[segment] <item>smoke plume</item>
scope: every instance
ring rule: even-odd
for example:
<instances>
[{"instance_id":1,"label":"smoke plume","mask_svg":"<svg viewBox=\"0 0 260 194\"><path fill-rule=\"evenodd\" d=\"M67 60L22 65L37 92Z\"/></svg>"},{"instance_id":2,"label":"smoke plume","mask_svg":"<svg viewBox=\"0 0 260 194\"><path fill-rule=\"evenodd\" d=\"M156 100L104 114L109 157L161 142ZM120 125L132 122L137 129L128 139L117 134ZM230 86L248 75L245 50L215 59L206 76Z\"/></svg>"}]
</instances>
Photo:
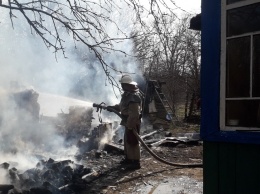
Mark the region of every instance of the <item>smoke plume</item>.
<instances>
[{"instance_id":1,"label":"smoke plume","mask_svg":"<svg viewBox=\"0 0 260 194\"><path fill-rule=\"evenodd\" d=\"M64 139L58 134L53 126L49 125L44 125L37 122L33 122L28 114L22 110L18 110L15 103L10 97L11 90L10 83L18 83L20 88L32 88L39 92L40 114L52 116L56 114L64 108L59 106L64 96L73 96L81 99L82 101L71 99L67 101L67 106L82 103L83 106L91 106L92 102L99 103L104 102L108 104L114 104L119 102L120 98L120 94L118 90L114 90L107 80L104 71L93 54L87 49L85 45L78 43L75 50L75 44L72 38L65 32L60 29L60 33L66 41L64 44L66 48L66 58L60 53L53 54L52 50L49 51L39 36L31 32L30 28L20 13L14 13L18 17L13 19L13 28L8 11L1 7L0 28L0 51L1 55L0 60L0 95L1 101L0 106L1 110L0 115L0 163L6 162L19 161L19 168L25 169L34 166L42 155L46 157L62 157L64 152L74 154L77 148L73 147L68 151L64 146ZM106 53L103 57L108 64L122 72L126 72L135 73L140 77L136 62L133 58L124 55L119 53ZM124 17L122 13L116 12L109 15L127 35L131 32L131 21ZM122 50L127 53L131 53L132 47L131 41L127 40L114 45L115 49ZM106 30L111 37L122 37L116 25L106 25ZM0 171L0 185L8 182ZM130 7L124 6L121 1L120 6L123 6L124 13L131 13ZM121 74L111 71L111 74L117 81ZM56 96L47 100L46 95ZM7 1L3 1L3 5L7 3ZM55 110L53 110L55 105L57 106Z\"/></svg>"}]
</instances>

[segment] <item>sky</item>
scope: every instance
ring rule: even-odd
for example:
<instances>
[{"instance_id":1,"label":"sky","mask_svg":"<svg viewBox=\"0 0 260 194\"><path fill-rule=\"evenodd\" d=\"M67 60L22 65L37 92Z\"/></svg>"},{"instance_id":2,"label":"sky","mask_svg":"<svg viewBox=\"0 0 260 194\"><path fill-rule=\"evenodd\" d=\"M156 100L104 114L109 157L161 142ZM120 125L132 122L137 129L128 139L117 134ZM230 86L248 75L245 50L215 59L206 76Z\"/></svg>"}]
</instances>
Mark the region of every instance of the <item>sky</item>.
<instances>
[{"instance_id":1,"label":"sky","mask_svg":"<svg viewBox=\"0 0 260 194\"><path fill-rule=\"evenodd\" d=\"M174 0L175 4L184 10L190 13L194 13L197 14L201 12L201 0Z\"/></svg>"}]
</instances>

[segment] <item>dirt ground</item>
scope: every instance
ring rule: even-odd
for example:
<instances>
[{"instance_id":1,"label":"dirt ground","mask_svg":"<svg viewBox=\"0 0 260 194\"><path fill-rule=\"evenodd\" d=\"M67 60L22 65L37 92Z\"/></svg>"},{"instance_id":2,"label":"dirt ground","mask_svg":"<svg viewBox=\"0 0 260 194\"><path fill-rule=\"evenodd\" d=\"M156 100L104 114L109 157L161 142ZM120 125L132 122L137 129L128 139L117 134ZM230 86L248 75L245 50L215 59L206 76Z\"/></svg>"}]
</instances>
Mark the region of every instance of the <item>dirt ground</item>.
<instances>
[{"instance_id":1,"label":"dirt ground","mask_svg":"<svg viewBox=\"0 0 260 194\"><path fill-rule=\"evenodd\" d=\"M153 158L147 151L142 148L141 169L133 171L125 170L124 167L118 164L123 156L117 153L111 153L103 152L99 153L98 158L96 153L92 151L92 155L84 156L84 165L87 165L96 170L96 172L89 180L84 191L79 192L82 194L98 193L115 194L133 193L146 194L158 194L156 193L165 194L171 193L182 194L196 194L202 193L203 177L203 169L199 167L195 168L181 167L170 166L162 163ZM163 159L175 163L202 163L202 159L203 143L198 141L199 142L187 143L179 143L175 145L166 145L153 148L153 152Z\"/></svg>"}]
</instances>

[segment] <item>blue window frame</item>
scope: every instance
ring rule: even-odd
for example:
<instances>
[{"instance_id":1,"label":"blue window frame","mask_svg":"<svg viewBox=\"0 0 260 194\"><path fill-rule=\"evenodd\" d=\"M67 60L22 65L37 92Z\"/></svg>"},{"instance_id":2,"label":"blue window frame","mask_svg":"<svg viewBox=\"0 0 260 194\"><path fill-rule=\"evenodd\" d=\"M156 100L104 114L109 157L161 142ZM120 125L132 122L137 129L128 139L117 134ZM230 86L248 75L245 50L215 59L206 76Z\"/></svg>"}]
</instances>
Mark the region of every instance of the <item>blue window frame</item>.
<instances>
[{"instance_id":1,"label":"blue window frame","mask_svg":"<svg viewBox=\"0 0 260 194\"><path fill-rule=\"evenodd\" d=\"M259 28L256 24L259 20L253 16L252 24L248 23L248 16L245 14L255 12L254 16L258 16L260 12L260 0L246 0L242 1L218 0L212 0L210 1L202 0L202 60L201 71L202 105L201 136L203 140L248 143L255 143L260 144L260 126L257 117L259 110L260 98L260 56L259 52L260 42ZM243 79L243 83L235 83L239 79ZM243 23L243 29L238 25Z\"/></svg>"}]
</instances>

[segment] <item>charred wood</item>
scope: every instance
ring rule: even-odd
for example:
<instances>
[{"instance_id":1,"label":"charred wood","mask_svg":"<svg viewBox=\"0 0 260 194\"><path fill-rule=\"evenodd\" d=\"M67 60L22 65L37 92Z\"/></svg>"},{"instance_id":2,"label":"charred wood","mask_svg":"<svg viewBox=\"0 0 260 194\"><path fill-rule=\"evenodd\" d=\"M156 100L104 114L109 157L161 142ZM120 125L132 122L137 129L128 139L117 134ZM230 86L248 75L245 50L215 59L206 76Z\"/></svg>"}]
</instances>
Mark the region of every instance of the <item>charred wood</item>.
<instances>
[{"instance_id":1,"label":"charred wood","mask_svg":"<svg viewBox=\"0 0 260 194\"><path fill-rule=\"evenodd\" d=\"M112 153L110 152L120 154L124 154L124 147L122 145L118 145L113 143L106 143L104 147L104 150L108 152L108 153Z\"/></svg>"},{"instance_id":2,"label":"charred wood","mask_svg":"<svg viewBox=\"0 0 260 194\"><path fill-rule=\"evenodd\" d=\"M160 131L157 130L152 132L141 136L142 139L145 139L152 136L153 135L158 133Z\"/></svg>"},{"instance_id":3,"label":"charred wood","mask_svg":"<svg viewBox=\"0 0 260 194\"><path fill-rule=\"evenodd\" d=\"M5 162L1 164L0 163L0 168L8 170L7 169L9 168L10 164L6 162Z\"/></svg>"},{"instance_id":4,"label":"charred wood","mask_svg":"<svg viewBox=\"0 0 260 194\"><path fill-rule=\"evenodd\" d=\"M49 190L45 188L37 187L35 188L31 188L30 190L30 194L54 194Z\"/></svg>"},{"instance_id":5,"label":"charred wood","mask_svg":"<svg viewBox=\"0 0 260 194\"><path fill-rule=\"evenodd\" d=\"M20 178L19 178L17 169L16 168L12 168L10 169L9 170L9 174L11 181L11 183L15 183L19 182Z\"/></svg>"},{"instance_id":6,"label":"charred wood","mask_svg":"<svg viewBox=\"0 0 260 194\"><path fill-rule=\"evenodd\" d=\"M42 187L52 192L53 193L57 194L61 193L59 189L60 188L58 188L49 182L47 181L45 182L44 182L42 186L44 186Z\"/></svg>"},{"instance_id":7,"label":"charred wood","mask_svg":"<svg viewBox=\"0 0 260 194\"><path fill-rule=\"evenodd\" d=\"M0 185L0 190L2 194L7 194L9 190L13 189L15 187L12 185L7 184L4 184Z\"/></svg>"}]
</instances>

